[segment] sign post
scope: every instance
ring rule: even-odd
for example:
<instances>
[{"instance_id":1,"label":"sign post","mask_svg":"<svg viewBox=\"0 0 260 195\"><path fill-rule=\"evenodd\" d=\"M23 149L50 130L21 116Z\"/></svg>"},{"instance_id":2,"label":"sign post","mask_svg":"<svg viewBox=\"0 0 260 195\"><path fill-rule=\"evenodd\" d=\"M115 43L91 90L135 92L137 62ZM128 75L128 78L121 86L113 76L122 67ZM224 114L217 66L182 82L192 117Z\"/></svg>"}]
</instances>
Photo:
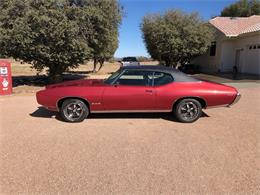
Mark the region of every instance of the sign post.
<instances>
[{"instance_id":1,"label":"sign post","mask_svg":"<svg viewBox=\"0 0 260 195\"><path fill-rule=\"evenodd\" d=\"M12 92L12 81L11 70L11 66L10 62L9 62L5 60L0 60L0 95L10 95Z\"/></svg>"}]
</instances>

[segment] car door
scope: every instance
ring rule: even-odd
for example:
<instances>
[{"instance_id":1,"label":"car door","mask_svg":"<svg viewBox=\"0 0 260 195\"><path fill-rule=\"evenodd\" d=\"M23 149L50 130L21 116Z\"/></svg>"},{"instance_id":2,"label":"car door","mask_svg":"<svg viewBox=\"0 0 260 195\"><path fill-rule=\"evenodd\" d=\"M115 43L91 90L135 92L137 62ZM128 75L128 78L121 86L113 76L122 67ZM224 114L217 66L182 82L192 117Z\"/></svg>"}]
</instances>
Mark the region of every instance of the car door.
<instances>
[{"instance_id":1,"label":"car door","mask_svg":"<svg viewBox=\"0 0 260 195\"><path fill-rule=\"evenodd\" d=\"M174 86L174 79L171 74L166 73L162 72L154 72L154 77L153 75L154 80L154 84L153 82L154 87L155 99L156 110L165 111L171 111L173 102L175 101L178 93L177 92Z\"/></svg>"},{"instance_id":2,"label":"car door","mask_svg":"<svg viewBox=\"0 0 260 195\"><path fill-rule=\"evenodd\" d=\"M103 101L102 99L103 105L105 110L116 111L147 111L155 109L155 96L153 87L152 82L153 72L149 71L131 70L125 70L121 76L113 83L105 87L103 95Z\"/></svg>"}]
</instances>

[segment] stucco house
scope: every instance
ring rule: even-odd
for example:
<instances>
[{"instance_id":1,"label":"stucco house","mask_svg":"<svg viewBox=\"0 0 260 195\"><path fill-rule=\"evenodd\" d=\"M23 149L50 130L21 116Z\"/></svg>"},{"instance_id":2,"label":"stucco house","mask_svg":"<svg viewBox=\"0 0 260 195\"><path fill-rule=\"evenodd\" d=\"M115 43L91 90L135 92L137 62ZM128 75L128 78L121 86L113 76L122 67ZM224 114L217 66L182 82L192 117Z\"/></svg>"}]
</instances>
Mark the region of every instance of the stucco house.
<instances>
[{"instance_id":1,"label":"stucco house","mask_svg":"<svg viewBox=\"0 0 260 195\"><path fill-rule=\"evenodd\" d=\"M211 43L211 46L206 54L195 58L192 63L200 65L201 71L206 72L232 72L234 67L236 66L239 73L244 73L260 75L260 15L254 15L249 17L216 17L210 20L210 24L214 26L216 30L216 34L215 41Z\"/></svg>"}]
</instances>

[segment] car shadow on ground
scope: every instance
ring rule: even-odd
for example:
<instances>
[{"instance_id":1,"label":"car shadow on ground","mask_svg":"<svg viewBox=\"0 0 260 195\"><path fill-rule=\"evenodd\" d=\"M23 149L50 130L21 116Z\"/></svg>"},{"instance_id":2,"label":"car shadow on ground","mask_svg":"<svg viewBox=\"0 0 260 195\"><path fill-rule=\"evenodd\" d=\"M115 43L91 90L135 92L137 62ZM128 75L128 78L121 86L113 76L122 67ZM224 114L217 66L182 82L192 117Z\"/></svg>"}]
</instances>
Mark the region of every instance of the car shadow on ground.
<instances>
[{"instance_id":1,"label":"car shadow on ground","mask_svg":"<svg viewBox=\"0 0 260 195\"><path fill-rule=\"evenodd\" d=\"M178 122L179 122L174 116L173 114L169 113L102 113L96 114L98 113L93 113L89 115L88 120L97 119L161 119L169 121ZM48 110L43 107L38 107L38 109L32 113L31 112L30 116L40 118L54 118L60 121L64 121L63 120L59 114L58 112ZM204 112L203 112L201 117L210 117Z\"/></svg>"}]
</instances>

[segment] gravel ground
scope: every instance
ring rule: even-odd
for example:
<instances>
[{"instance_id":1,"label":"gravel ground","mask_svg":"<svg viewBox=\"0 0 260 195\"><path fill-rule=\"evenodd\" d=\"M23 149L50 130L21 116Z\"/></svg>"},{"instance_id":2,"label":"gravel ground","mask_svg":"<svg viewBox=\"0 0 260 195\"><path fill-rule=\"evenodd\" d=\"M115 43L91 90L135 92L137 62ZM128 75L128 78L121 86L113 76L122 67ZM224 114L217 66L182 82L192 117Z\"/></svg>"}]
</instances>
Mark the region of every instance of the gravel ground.
<instances>
[{"instance_id":1,"label":"gravel ground","mask_svg":"<svg viewBox=\"0 0 260 195\"><path fill-rule=\"evenodd\" d=\"M62 122L55 114L38 107L34 97L30 95L18 95L0 98L0 188L0 194L80 194L84 193L95 194L195 194L222 194L226 193L235 194L260 194L259 182L260 160L259 156L260 148L259 142L260 88L253 83L239 88L242 95L240 102L231 108L222 108L205 110L205 116L193 124L184 124L176 122L173 118L163 114L99 114L93 115L82 123L72 124Z\"/></svg>"}]
</instances>

